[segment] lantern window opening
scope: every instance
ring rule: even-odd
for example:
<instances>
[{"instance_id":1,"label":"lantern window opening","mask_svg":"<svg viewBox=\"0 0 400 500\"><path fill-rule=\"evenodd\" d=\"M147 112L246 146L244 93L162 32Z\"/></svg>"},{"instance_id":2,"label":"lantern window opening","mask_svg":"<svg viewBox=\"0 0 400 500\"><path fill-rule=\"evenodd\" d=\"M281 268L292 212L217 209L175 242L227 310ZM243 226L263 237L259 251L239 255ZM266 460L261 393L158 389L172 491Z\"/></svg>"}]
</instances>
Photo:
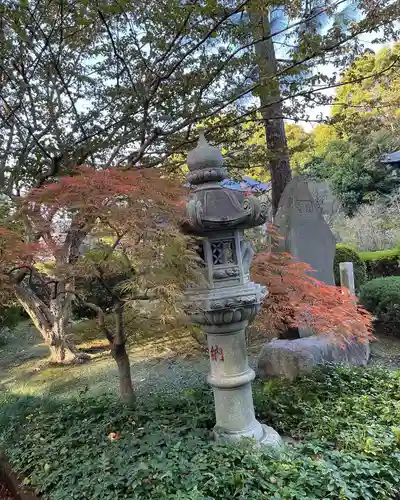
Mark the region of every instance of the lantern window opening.
<instances>
[{"instance_id":1,"label":"lantern window opening","mask_svg":"<svg viewBox=\"0 0 400 500\"><path fill-rule=\"evenodd\" d=\"M236 252L235 251L234 240L230 239L231 240L227 240L217 241L211 242L211 247L212 259L213 265L237 264Z\"/></svg>"}]
</instances>

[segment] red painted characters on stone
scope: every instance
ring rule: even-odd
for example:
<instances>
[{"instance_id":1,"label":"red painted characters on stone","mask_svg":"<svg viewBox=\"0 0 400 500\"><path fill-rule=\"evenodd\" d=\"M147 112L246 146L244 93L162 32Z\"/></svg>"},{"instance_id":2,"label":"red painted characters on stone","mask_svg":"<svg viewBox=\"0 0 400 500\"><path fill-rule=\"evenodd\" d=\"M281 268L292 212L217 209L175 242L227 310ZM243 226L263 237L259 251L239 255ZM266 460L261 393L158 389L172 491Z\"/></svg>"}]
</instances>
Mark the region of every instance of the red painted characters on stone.
<instances>
[{"instance_id":1,"label":"red painted characters on stone","mask_svg":"<svg viewBox=\"0 0 400 500\"><path fill-rule=\"evenodd\" d=\"M207 349L208 353L209 352L211 359L211 361L224 361L224 352L221 346L216 345L211 347L211 350Z\"/></svg>"}]
</instances>

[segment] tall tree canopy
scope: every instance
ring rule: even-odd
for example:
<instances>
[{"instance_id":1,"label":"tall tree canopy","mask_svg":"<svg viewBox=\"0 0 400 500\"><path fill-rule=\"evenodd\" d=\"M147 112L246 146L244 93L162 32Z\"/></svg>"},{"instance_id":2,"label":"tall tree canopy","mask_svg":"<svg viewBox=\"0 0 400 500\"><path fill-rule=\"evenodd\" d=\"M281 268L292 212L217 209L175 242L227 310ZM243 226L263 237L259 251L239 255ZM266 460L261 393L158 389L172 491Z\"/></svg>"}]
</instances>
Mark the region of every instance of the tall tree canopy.
<instances>
[{"instance_id":1,"label":"tall tree canopy","mask_svg":"<svg viewBox=\"0 0 400 500\"><path fill-rule=\"evenodd\" d=\"M0 172L3 189L15 195L24 187L40 185L50 177L64 173L74 165L85 162L104 167L123 166L175 165L195 138L194 126L204 121L213 139L238 157L246 158L246 148L231 132L238 123L257 121L261 110L263 122L269 125L269 148L271 172L276 174L274 165L286 148L285 141L277 140L282 118L307 119L307 108L328 100L323 90L339 84L339 70L348 66L363 49L361 40L364 33L377 32L379 41L395 38L397 34L393 21L398 18L399 4L390 0L357 2L359 15L356 20L342 11L347 2L343 0L316 5L308 2L284 3L279 8L264 0L226 0L207 2L168 0L141 2L130 0L94 1L6 0L0 5L0 133L2 142L0 152ZM323 66L329 63L338 69L328 75ZM262 71L263 61L268 54L268 68ZM278 12L284 12L283 21L279 21Z\"/></svg>"},{"instance_id":2,"label":"tall tree canopy","mask_svg":"<svg viewBox=\"0 0 400 500\"><path fill-rule=\"evenodd\" d=\"M395 191L399 186L400 178L392 173L381 163L382 155L387 152L400 149L400 143L398 131L393 133L384 130L372 132L355 137L350 141L346 139L337 139L329 142L322 154L315 156L305 167L306 172L310 175L319 179L329 179L332 183L333 188L348 214L352 215L360 204L372 202L383 195L387 195Z\"/></svg>"},{"instance_id":3,"label":"tall tree canopy","mask_svg":"<svg viewBox=\"0 0 400 500\"><path fill-rule=\"evenodd\" d=\"M371 131L377 131L383 129L393 132L400 122L400 41L391 48L384 48L376 54L369 52L358 58L354 63L344 74L342 81L354 80L353 83L344 85L338 88L332 110L333 123L344 137L350 138L355 135L366 134Z\"/></svg>"}]
</instances>

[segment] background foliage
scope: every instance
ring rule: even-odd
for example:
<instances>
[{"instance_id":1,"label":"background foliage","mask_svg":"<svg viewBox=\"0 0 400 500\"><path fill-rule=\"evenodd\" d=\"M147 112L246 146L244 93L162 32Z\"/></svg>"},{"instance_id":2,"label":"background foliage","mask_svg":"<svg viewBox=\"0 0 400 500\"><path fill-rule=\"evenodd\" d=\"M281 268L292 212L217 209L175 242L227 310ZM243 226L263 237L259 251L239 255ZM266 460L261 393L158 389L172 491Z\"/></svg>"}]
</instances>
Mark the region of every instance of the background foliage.
<instances>
[{"instance_id":1,"label":"background foliage","mask_svg":"<svg viewBox=\"0 0 400 500\"><path fill-rule=\"evenodd\" d=\"M362 287L360 295L360 302L372 313L376 316L378 323L378 327L387 332L393 335L400 336L400 276L390 276L392 277L377 278L370 281Z\"/></svg>"},{"instance_id":2,"label":"background foliage","mask_svg":"<svg viewBox=\"0 0 400 500\"><path fill-rule=\"evenodd\" d=\"M367 267L368 275L370 279L389 276L400 276L400 248L398 247L393 249L371 252L361 252L360 255Z\"/></svg>"}]
</instances>

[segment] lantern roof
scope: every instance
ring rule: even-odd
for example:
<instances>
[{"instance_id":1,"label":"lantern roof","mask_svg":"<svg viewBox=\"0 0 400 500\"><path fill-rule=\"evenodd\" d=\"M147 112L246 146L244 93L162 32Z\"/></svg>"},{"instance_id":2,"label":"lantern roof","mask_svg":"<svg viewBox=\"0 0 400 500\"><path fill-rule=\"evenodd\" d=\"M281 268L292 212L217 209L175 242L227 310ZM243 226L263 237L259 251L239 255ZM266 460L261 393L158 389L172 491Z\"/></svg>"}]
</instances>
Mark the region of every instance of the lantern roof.
<instances>
[{"instance_id":1,"label":"lantern roof","mask_svg":"<svg viewBox=\"0 0 400 500\"><path fill-rule=\"evenodd\" d=\"M221 152L218 148L210 146L205 139L204 131L201 131L198 143L195 149L189 152L187 162L190 170L188 180L195 188L191 195L187 206L188 218L185 228L189 233L202 234L220 230L237 229L244 229L263 224L267 220L268 209L267 205L252 196L246 196L243 192L230 189L223 186L219 183L227 178L227 171L223 164L223 158Z\"/></svg>"}]
</instances>

